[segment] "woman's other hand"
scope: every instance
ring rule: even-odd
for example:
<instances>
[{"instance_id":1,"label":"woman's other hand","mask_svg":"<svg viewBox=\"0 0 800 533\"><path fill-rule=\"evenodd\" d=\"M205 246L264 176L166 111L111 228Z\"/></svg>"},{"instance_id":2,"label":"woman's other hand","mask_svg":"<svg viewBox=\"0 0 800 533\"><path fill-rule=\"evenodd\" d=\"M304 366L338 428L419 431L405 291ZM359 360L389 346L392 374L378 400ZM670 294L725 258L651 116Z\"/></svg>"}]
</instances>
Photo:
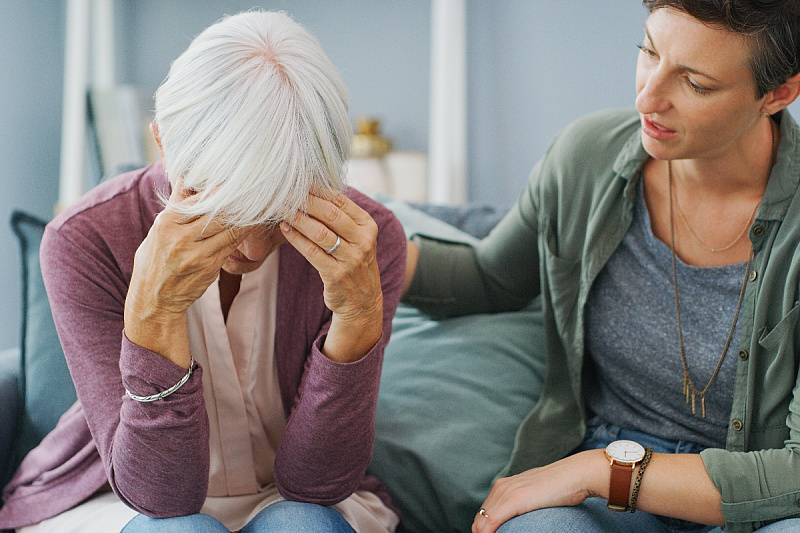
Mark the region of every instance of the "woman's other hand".
<instances>
[{"instance_id":1,"label":"woman's other hand","mask_svg":"<svg viewBox=\"0 0 800 533\"><path fill-rule=\"evenodd\" d=\"M371 216L343 194L338 194L329 200L310 195L306 213L297 214L292 220L281 223L281 229L288 242L302 254L319 273L324 285L324 301L333 314L331 326L321 351L330 359L341 362L356 361L368 353L381 337L383 320L383 299L378 266L376 259L378 228Z\"/></svg>"},{"instance_id":2,"label":"woman's other hand","mask_svg":"<svg viewBox=\"0 0 800 533\"><path fill-rule=\"evenodd\" d=\"M190 361L187 312L190 305L204 294L209 285L217 279L221 266L252 228L233 229L222 225L208 215L188 220L171 206L176 204L193 201L192 194L178 185L173 189L168 206L156 218L147 236L137 250L130 284L125 304L125 333L129 340L166 358L187 369Z\"/></svg>"},{"instance_id":3,"label":"woman's other hand","mask_svg":"<svg viewBox=\"0 0 800 533\"><path fill-rule=\"evenodd\" d=\"M544 467L532 469L514 476L498 479L482 506L485 512L476 514L472 528L472 533L494 533L503 523L516 516L541 508L578 505L588 497L605 496L607 491L591 485L601 480L608 484L608 463L602 450L590 450L573 455Z\"/></svg>"}]
</instances>

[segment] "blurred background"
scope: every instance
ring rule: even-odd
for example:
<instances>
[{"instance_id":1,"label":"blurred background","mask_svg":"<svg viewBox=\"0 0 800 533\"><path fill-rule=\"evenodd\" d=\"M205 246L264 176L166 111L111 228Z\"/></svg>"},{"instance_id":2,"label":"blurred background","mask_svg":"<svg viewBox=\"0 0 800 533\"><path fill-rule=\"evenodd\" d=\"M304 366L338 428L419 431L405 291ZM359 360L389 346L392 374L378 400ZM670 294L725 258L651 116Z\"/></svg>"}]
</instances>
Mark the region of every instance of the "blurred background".
<instances>
[{"instance_id":1,"label":"blurred background","mask_svg":"<svg viewBox=\"0 0 800 533\"><path fill-rule=\"evenodd\" d=\"M88 62L107 61L106 74L87 77L91 97L85 109L71 103L65 72L67 42L76 42L67 29L72 0L0 0L0 244L0 281L3 287L3 304L0 308L0 350L19 344L20 274L18 245L7 223L13 209L21 209L49 221L65 193L58 180L65 171L63 157L69 157L84 179L82 187L91 187L111 163L102 161L104 136L95 134L121 121L96 122L88 134L73 136L61 120L72 111L84 124L87 113L122 107L120 102L136 102L146 115L152 107L152 94L168 72L169 65L200 31L223 16L255 7L284 11L308 28L319 40L349 88L352 122L363 116L379 120L378 134L390 142L391 152L365 153L361 163L381 159L378 173L391 171L394 184L367 182L363 185L412 199L451 203L469 201L509 206L523 188L530 168L542 156L554 134L574 119L600 108L633 106L635 62L646 13L639 3L628 0L558 0L285 0L256 3L230 0L82 0L87 4L103 1L105 12L94 16L93 38L106 37L83 44L92 51ZM370 167L353 163L354 182L361 183ZM434 185L442 171L456 181L435 192ZM104 103L100 84L117 90L111 104ZM73 146L69 156L62 156L62 145ZM112 22L97 26L98 19Z\"/></svg>"}]
</instances>

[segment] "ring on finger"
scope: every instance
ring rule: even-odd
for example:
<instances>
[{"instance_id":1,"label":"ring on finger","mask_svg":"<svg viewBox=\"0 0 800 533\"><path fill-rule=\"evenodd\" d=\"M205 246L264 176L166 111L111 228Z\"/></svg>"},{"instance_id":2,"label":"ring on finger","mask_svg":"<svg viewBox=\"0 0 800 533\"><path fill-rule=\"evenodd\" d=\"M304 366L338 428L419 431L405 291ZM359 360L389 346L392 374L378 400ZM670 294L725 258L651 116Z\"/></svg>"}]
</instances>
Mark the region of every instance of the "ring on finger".
<instances>
[{"instance_id":1,"label":"ring on finger","mask_svg":"<svg viewBox=\"0 0 800 533\"><path fill-rule=\"evenodd\" d=\"M480 515L487 519L488 519L488 515L485 509L481 507L478 513Z\"/></svg>"},{"instance_id":2,"label":"ring on finger","mask_svg":"<svg viewBox=\"0 0 800 533\"><path fill-rule=\"evenodd\" d=\"M336 241L332 247L328 250L325 252L330 255L331 255L337 250L341 243L341 237L337 235L337 237Z\"/></svg>"}]
</instances>

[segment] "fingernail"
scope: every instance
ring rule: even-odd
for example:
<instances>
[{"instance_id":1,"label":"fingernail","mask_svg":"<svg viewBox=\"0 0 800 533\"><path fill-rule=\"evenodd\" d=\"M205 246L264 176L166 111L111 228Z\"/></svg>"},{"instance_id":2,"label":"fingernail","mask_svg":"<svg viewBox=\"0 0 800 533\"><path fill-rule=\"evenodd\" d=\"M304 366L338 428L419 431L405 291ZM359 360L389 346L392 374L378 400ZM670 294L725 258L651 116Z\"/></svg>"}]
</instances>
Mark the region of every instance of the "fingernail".
<instances>
[{"instance_id":1,"label":"fingernail","mask_svg":"<svg viewBox=\"0 0 800 533\"><path fill-rule=\"evenodd\" d=\"M289 232L291 228L291 226L285 221L281 221L280 224L280 229L284 232Z\"/></svg>"}]
</instances>

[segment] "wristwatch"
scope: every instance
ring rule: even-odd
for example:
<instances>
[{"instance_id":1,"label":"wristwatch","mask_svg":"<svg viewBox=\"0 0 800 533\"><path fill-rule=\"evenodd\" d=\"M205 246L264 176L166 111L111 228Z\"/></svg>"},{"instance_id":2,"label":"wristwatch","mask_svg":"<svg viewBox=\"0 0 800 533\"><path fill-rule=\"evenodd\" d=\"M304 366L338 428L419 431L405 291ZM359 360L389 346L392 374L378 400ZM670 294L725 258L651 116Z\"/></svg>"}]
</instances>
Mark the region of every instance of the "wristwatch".
<instances>
[{"instance_id":1,"label":"wristwatch","mask_svg":"<svg viewBox=\"0 0 800 533\"><path fill-rule=\"evenodd\" d=\"M616 511L624 511L628 510L629 495L632 475L635 466L642 461L645 455L645 449L638 443L627 440L618 440L609 444L605 450L606 455L610 461L611 473L609 494L607 508Z\"/></svg>"}]
</instances>

